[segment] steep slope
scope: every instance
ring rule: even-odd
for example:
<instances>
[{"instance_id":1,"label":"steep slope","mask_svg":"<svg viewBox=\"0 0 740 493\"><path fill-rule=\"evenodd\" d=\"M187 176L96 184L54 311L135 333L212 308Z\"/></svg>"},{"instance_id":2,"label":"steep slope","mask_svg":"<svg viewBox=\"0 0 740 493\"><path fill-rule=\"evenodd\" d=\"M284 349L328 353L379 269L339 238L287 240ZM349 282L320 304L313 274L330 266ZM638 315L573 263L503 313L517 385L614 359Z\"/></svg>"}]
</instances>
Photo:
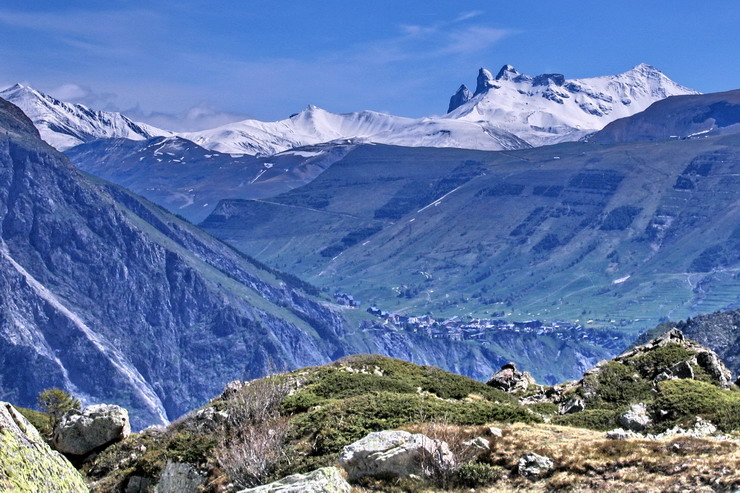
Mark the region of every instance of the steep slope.
<instances>
[{"instance_id":1,"label":"steep slope","mask_svg":"<svg viewBox=\"0 0 740 493\"><path fill-rule=\"evenodd\" d=\"M603 127L611 121L638 113L657 101L673 95L696 94L696 92L675 83L657 69L645 64L641 64L626 72L612 76L568 80L561 74L544 74L536 76L521 74L509 65L503 66L495 77L486 69L480 68L475 92L472 96L464 85L452 99L446 118L472 122L485 122L512 133L534 146L538 146L576 140Z\"/></svg>"},{"instance_id":2,"label":"steep slope","mask_svg":"<svg viewBox=\"0 0 740 493\"><path fill-rule=\"evenodd\" d=\"M25 133L4 137L0 154L0 220L3 228L0 244L0 283L2 322L0 326L1 396L23 405L32 404L38 391L51 386L67 387L85 398L121 403L134 410L134 423L139 426L175 417L207 397L220 384L239 375L261 375L269 365L294 366L311 361L324 361L339 348L342 323L338 315L301 293L297 283L276 277L186 224L108 184L95 185L83 179L66 158L41 142L27 127ZM14 107L2 101L3 121L14 119L30 127L30 122Z\"/></svg>"},{"instance_id":3,"label":"steep slope","mask_svg":"<svg viewBox=\"0 0 740 493\"><path fill-rule=\"evenodd\" d=\"M599 132L587 138L592 142L606 143L661 140L689 138L700 138L714 135L740 132L740 90L700 95L673 96L653 104L644 111L633 116L612 122Z\"/></svg>"},{"instance_id":4,"label":"steep slope","mask_svg":"<svg viewBox=\"0 0 740 493\"><path fill-rule=\"evenodd\" d=\"M516 136L497 127L495 123L463 121L432 117L415 119L368 111L344 114L335 114L310 105L307 109L284 120L269 122L247 120L200 132L184 133L180 135L208 149L226 153L261 155L272 155L292 148L334 141L352 140L404 146L451 147L494 150L527 148L528 144Z\"/></svg>"},{"instance_id":5,"label":"steep slope","mask_svg":"<svg viewBox=\"0 0 740 493\"><path fill-rule=\"evenodd\" d=\"M738 241L740 134L697 140L605 146L579 142L513 152L481 152L360 146L309 184L272 199L259 201L223 201L202 225L208 231L257 258L333 290L338 289L384 309L413 315L431 311L437 316L487 315L504 312L515 320L576 320L602 326L622 325L637 332L654 325L663 317L678 317L738 306Z\"/></svg>"},{"instance_id":6,"label":"steep slope","mask_svg":"<svg viewBox=\"0 0 740 493\"><path fill-rule=\"evenodd\" d=\"M220 199L257 199L277 195L309 182L334 162L352 150L352 145L322 145L286 151L268 158L258 158L247 155L233 155L211 151L181 137L157 137L141 141L122 139L101 139L72 148L65 152L79 169L120 185L194 222L202 221L215 207Z\"/></svg>"},{"instance_id":7,"label":"steep slope","mask_svg":"<svg viewBox=\"0 0 740 493\"><path fill-rule=\"evenodd\" d=\"M138 140L159 136L171 135L171 132L159 129L143 123L134 122L125 116L118 113L92 110L83 105L63 102L26 86L18 84L0 91L0 97L11 102L21 108L39 130L42 139L57 149L62 151L82 143L102 138L125 138Z\"/></svg>"}]
</instances>

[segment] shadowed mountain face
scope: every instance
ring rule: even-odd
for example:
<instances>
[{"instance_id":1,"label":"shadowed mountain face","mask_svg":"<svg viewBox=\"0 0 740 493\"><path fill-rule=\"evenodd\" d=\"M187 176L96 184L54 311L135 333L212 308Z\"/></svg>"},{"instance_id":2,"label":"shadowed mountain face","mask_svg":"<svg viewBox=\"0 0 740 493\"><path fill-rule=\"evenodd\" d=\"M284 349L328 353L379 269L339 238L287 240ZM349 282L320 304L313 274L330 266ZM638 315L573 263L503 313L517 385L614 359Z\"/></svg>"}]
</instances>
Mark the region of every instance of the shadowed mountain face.
<instances>
[{"instance_id":1,"label":"shadowed mountain face","mask_svg":"<svg viewBox=\"0 0 740 493\"><path fill-rule=\"evenodd\" d=\"M88 399L117 402L133 410L137 427L175 417L203 401L230 378L263 375L271 364L280 367L319 363L344 352L342 317L301 291L298 283L258 266L184 222L112 185L87 182L64 156L43 143L23 115L6 102L0 101L0 123L3 129L0 144L0 364L0 396L28 406L40 390L53 386L65 387Z\"/></svg>"},{"instance_id":2,"label":"shadowed mountain face","mask_svg":"<svg viewBox=\"0 0 740 493\"><path fill-rule=\"evenodd\" d=\"M672 139L701 138L714 135L740 132L740 90L702 95L673 96L653 104L646 110L634 116L617 120L609 124L605 128L588 138L589 142L609 143L643 141L656 141Z\"/></svg>"},{"instance_id":3,"label":"shadowed mountain face","mask_svg":"<svg viewBox=\"0 0 740 493\"><path fill-rule=\"evenodd\" d=\"M278 195L309 182L352 149L352 145L313 146L294 151L288 151L266 158L258 158L247 155L232 155L208 150L188 140L178 137L157 137L147 140L101 139L64 151L76 165L84 171L120 185L194 222L200 222L214 209L219 200L226 198L241 199L255 199Z\"/></svg>"},{"instance_id":4,"label":"shadowed mountain face","mask_svg":"<svg viewBox=\"0 0 740 493\"><path fill-rule=\"evenodd\" d=\"M705 139L645 144L602 145L577 143L511 152L481 152L366 146L357 148L308 185L265 201L224 201L201 226L241 250L322 286L337 288L391 311L452 315L504 313L515 319L577 320L603 326L623 325L630 330L645 330L663 317L676 318L738 305L737 279L740 257L739 195L740 134Z\"/></svg>"}]
</instances>

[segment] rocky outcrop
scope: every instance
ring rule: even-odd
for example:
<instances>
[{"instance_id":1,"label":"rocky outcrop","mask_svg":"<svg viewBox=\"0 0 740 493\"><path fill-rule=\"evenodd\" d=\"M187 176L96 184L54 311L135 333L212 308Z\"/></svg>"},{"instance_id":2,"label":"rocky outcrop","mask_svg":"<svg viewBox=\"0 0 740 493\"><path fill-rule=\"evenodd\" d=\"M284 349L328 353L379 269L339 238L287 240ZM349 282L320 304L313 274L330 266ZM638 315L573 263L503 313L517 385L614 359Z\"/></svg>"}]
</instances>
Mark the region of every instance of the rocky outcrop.
<instances>
[{"instance_id":1,"label":"rocky outcrop","mask_svg":"<svg viewBox=\"0 0 740 493\"><path fill-rule=\"evenodd\" d=\"M87 406L82 410L71 410L64 415L54 431L52 442L55 449L66 454L78 456L84 456L95 450L106 446L126 438L131 432L129 418L127 410L119 406L103 404Z\"/></svg>"},{"instance_id":2,"label":"rocky outcrop","mask_svg":"<svg viewBox=\"0 0 740 493\"><path fill-rule=\"evenodd\" d=\"M520 457L518 464L518 474L523 477L530 478L537 478L545 476L553 469L554 465L553 461L548 457L536 454L537 453L528 453Z\"/></svg>"},{"instance_id":3,"label":"rocky outcrop","mask_svg":"<svg viewBox=\"0 0 740 493\"><path fill-rule=\"evenodd\" d=\"M638 346L616 357L615 361L629 365L633 364L638 358L654 350L673 344L679 346L692 353L691 357L665 368L659 368L654 372L658 375L653 378L660 381L673 378L694 378L694 366L702 370L712 378L716 383L725 388L729 387L732 382L732 374L720 359L714 351L696 342L686 338L681 330L673 328L644 345Z\"/></svg>"},{"instance_id":4,"label":"rocky outcrop","mask_svg":"<svg viewBox=\"0 0 740 493\"><path fill-rule=\"evenodd\" d=\"M473 95L470 91L465 85L461 85L457 91L450 99L450 100L447 112L450 112L462 105L468 102L473 96Z\"/></svg>"},{"instance_id":5,"label":"rocky outcrop","mask_svg":"<svg viewBox=\"0 0 740 493\"><path fill-rule=\"evenodd\" d=\"M500 370L493 375L487 383L488 385L500 390L507 392L511 392L526 391L529 386L536 383L533 377L527 372L520 372L512 361L502 366Z\"/></svg>"},{"instance_id":6,"label":"rocky outcrop","mask_svg":"<svg viewBox=\"0 0 740 493\"><path fill-rule=\"evenodd\" d=\"M740 309L736 309L695 316L676 323L664 323L638 337L635 345L643 345L663 333L673 328L679 329L685 337L694 341L714 351L720 359L736 377L740 374ZM724 159L719 155L717 159Z\"/></svg>"},{"instance_id":7,"label":"rocky outcrop","mask_svg":"<svg viewBox=\"0 0 740 493\"><path fill-rule=\"evenodd\" d=\"M446 442L428 437L422 434L414 434L404 431L381 431L372 433L362 439L345 447L340 454L339 463L348 473L350 480L358 479L366 476L379 477L404 477L412 475L423 476L428 476L437 471L451 470L455 464L455 459Z\"/></svg>"},{"instance_id":8,"label":"rocky outcrop","mask_svg":"<svg viewBox=\"0 0 740 493\"><path fill-rule=\"evenodd\" d=\"M343 477L338 469L334 467L324 467L306 474L297 474L286 477L278 481L269 484L242 490L238 493L350 493L351 487Z\"/></svg>"},{"instance_id":9,"label":"rocky outcrop","mask_svg":"<svg viewBox=\"0 0 740 493\"><path fill-rule=\"evenodd\" d=\"M46 492L51 493L75 493L88 491L84 479L66 458L51 449L44 441L38 432L22 415L6 402L0 402L0 491L8 491L26 493Z\"/></svg>"},{"instance_id":10,"label":"rocky outcrop","mask_svg":"<svg viewBox=\"0 0 740 493\"><path fill-rule=\"evenodd\" d=\"M573 397L560 404L559 413L562 415L566 414L570 414L582 411L586 408L584 401L579 397Z\"/></svg>"},{"instance_id":11,"label":"rocky outcrop","mask_svg":"<svg viewBox=\"0 0 740 493\"><path fill-rule=\"evenodd\" d=\"M652 424L652 419L648 413L647 406L643 403L638 403L631 406L629 410L620 416L619 421L620 423L626 430L638 432L643 431Z\"/></svg>"}]
</instances>

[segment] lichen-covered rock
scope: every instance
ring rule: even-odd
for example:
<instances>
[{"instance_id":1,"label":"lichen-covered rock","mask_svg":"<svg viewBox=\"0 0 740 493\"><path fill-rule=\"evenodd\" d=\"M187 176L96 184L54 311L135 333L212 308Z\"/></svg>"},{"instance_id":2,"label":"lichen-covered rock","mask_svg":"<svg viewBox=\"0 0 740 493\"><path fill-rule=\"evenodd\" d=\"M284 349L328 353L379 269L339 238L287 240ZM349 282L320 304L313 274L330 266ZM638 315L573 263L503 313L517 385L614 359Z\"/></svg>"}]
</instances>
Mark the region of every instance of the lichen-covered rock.
<instances>
[{"instance_id":1,"label":"lichen-covered rock","mask_svg":"<svg viewBox=\"0 0 740 493\"><path fill-rule=\"evenodd\" d=\"M286 477L278 481L269 484L242 490L238 493L350 493L351 487L342 476L339 470L335 467L324 467L306 474L297 474Z\"/></svg>"},{"instance_id":2,"label":"lichen-covered rock","mask_svg":"<svg viewBox=\"0 0 740 493\"><path fill-rule=\"evenodd\" d=\"M533 377L527 372L522 372L517 369L515 364L511 362L502 366L500 370L493 375L487 383L491 387L508 392L525 391L531 385L536 383Z\"/></svg>"},{"instance_id":3,"label":"lichen-covered rock","mask_svg":"<svg viewBox=\"0 0 740 493\"><path fill-rule=\"evenodd\" d=\"M362 439L345 447L339 457L339 463L348 473L350 480L358 479L366 476L385 477L428 476L437 471L454 469L455 459L446 442L428 437L422 434L414 434L404 431L382 431L372 433Z\"/></svg>"},{"instance_id":4,"label":"lichen-covered rock","mask_svg":"<svg viewBox=\"0 0 740 493\"><path fill-rule=\"evenodd\" d=\"M648 412L646 404L642 403L638 403L631 406L630 409L620 416L619 421L622 426L627 430L639 432L644 430L652 424L652 419Z\"/></svg>"},{"instance_id":5,"label":"lichen-covered rock","mask_svg":"<svg viewBox=\"0 0 740 493\"><path fill-rule=\"evenodd\" d=\"M518 474L523 477L530 478L536 478L544 476L550 472L554 466L552 459L551 458L534 453L528 453L520 457L518 465Z\"/></svg>"},{"instance_id":6,"label":"lichen-covered rock","mask_svg":"<svg viewBox=\"0 0 740 493\"><path fill-rule=\"evenodd\" d=\"M86 407L82 410L73 410L66 413L55 429L52 441L55 449L63 453L79 456L83 456L99 448L126 438L131 432L128 413L126 409L113 405L100 404Z\"/></svg>"},{"instance_id":7,"label":"lichen-covered rock","mask_svg":"<svg viewBox=\"0 0 740 493\"><path fill-rule=\"evenodd\" d=\"M154 491L156 493L196 493L205 482L205 476L199 472L193 467L187 463L183 463L168 461L160 474L160 479Z\"/></svg>"},{"instance_id":8,"label":"lichen-covered rock","mask_svg":"<svg viewBox=\"0 0 740 493\"><path fill-rule=\"evenodd\" d=\"M87 492L88 490L83 478L67 459L50 448L44 441L36 429L8 403L0 401L0 491L8 491L22 493L68 493Z\"/></svg>"}]
</instances>

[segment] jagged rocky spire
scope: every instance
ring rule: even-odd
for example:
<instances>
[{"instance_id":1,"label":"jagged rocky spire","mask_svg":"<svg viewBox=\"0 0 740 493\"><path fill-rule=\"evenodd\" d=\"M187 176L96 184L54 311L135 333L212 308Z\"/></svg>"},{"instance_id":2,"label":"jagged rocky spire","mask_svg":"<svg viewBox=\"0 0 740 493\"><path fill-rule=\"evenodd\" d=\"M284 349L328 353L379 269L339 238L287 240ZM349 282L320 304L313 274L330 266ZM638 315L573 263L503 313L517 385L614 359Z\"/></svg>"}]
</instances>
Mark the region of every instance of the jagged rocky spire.
<instances>
[{"instance_id":1,"label":"jagged rocky spire","mask_svg":"<svg viewBox=\"0 0 740 493\"><path fill-rule=\"evenodd\" d=\"M484 68L480 68L479 73L477 77L477 83L476 90L474 95L477 95L486 92L489 88L493 86L494 79L492 73L488 70Z\"/></svg>"},{"instance_id":2,"label":"jagged rocky spire","mask_svg":"<svg viewBox=\"0 0 740 493\"><path fill-rule=\"evenodd\" d=\"M459 88L455 94L451 97L448 109L448 113L469 101L473 96L469 89L463 84Z\"/></svg>"},{"instance_id":3,"label":"jagged rocky spire","mask_svg":"<svg viewBox=\"0 0 740 493\"><path fill-rule=\"evenodd\" d=\"M495 80L510 80L520 75L521 75L512 65L506 64L500 70L496 76Z\"/></svg>"}]
</instances>

